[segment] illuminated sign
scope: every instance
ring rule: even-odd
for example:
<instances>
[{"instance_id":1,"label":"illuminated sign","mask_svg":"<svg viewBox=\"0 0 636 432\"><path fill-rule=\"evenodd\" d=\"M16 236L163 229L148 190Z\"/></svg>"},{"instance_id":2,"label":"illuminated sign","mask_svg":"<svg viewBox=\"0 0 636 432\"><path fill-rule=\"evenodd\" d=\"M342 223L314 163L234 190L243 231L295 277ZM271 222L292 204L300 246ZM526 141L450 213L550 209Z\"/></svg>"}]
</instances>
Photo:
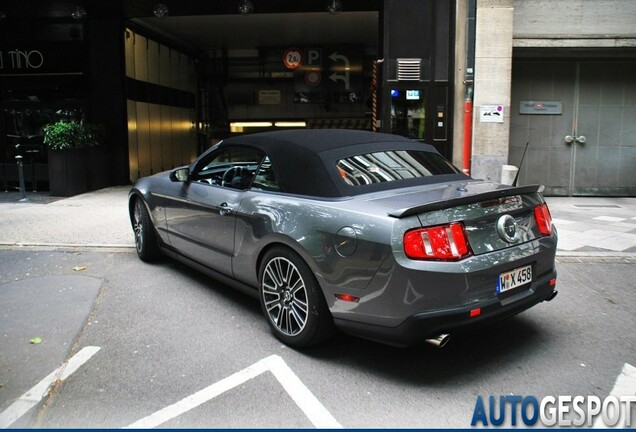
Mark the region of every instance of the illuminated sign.
<instances>
[{"instance_id":1,"label":"illuminated sign","mask_svg":"<svg viewBox=\"0 0 636 432\"><path fill-rule=\"evenodd\" d=\"M286 68L292 70L299 68L303 65L303 50L296 48L290 48L285 51L283 58L283 62Z\"/></svg>"},{"instance_id":2,"label":"illuminated sign","mask_svg":"<svg viewBox=\"0 0 636 432\"><path fill-rule=\"evenodd\" d=\"M346 103L344 104L359 103L363 100L364 84L364 66L363 49L357 46L341 45L295 48L290 48L285 52L284 63L289 70L293 68L294 80L294 103Z\"/></svg>"},{"instance_id":3,"label":"illuminated sign","mask_svg":"<svg viewBox=\"0 0 636 432\"><path fill-rule=\"evenodd\" d=\"M407 90L406 93L406 100L420 100L420 90Z\"/></svg>"},{"instance_id":4,"label":"illuminated sign","mask_svg":"<svg viewBox=\"0 0 636 432\"><path fill-rule=\"evenodd\" d=\"M44 63L44 55L38 50L20 50L16 49L9 51L0 51L0 70L5 68L5 64L6 62L6 67L17 71L19 70L38 69L42 67Z\"/></svg>"},{"instance_id":5,"label":"illuminated sign","mask_svg":"<svg viewBox=\"0 0 636 432\"><path fill-rule=\"evenodd\" d=\"M11 76L53 74L82 74L84 57L81 44L77 43L39 43L38 46L0 46L0 75Z\"/></svg>"}]
</instances>

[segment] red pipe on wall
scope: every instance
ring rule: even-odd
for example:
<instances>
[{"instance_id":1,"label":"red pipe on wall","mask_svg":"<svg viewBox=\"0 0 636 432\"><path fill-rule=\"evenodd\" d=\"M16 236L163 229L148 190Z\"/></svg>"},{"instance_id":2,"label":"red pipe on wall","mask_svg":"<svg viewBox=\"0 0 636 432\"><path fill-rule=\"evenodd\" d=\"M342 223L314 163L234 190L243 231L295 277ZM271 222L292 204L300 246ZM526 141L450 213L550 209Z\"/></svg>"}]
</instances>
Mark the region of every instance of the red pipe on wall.
<instances>
[{"instance_id":1,"label":"red pipe on wall","mask_svg":"<svg viewBox=\"0 0 636 432\"><path fill-rule=\"evenodd\" d=\"M467 87L464 109L464 132L463 155L463 172L468 175L470 175L471 166L472 146L473 107L472 94L472 87Z\"/></svg>"}]
</instances>

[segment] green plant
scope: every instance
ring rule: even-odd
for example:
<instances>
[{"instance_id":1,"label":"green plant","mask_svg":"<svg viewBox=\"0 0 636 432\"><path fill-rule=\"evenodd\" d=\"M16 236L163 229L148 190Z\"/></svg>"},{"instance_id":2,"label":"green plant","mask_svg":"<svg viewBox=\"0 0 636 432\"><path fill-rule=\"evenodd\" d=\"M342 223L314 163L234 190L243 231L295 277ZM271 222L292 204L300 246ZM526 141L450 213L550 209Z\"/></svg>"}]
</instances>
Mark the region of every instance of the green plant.
<instances>
[{"instance_id":1,"label":"green plant","mask_svg":"<svg viewBox=\"0 0 636 432\"><path fill-rule=\"evenodd\" d=\"M44 143L49 148L55 150L59 150L88 147L99 145L103 136L103 127L99 125L87 123L71 122L58 121L44 126Z\"/></svg>"}]
</instances>

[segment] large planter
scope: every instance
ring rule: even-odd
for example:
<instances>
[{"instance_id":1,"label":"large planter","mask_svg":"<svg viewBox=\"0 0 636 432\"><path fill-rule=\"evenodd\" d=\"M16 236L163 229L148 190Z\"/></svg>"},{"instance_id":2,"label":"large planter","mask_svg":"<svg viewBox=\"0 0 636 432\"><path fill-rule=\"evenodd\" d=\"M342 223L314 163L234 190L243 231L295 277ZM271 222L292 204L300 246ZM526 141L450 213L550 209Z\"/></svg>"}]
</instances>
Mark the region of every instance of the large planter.
<instances>
[{"instance_id":1,"label":"large planter","mask_svg":"<svg viewBox=\"0 0 636 432\"><path fill-rule=\"evenodd\" d=\"M100 125L81 122L67 121L58 121L44 126L44 143L49 149L49 182L51 194L55 196L72 196L107 186L109 178L109 160L107 150L98 144L103 140L103 127Z\"/></svg>"},{"instance_id":2,"label":"large planter","mask_svg":"<svg viewBox=\"0 0 636 432\"><path fill-rule=\"evenodd\" d=\"M89 170L88 165L90 148L75 148L77 149L53 150L49 150L48 154L50 194L54 196L72 196L87 192L89 189L88 177Z\"/></svg>"}]
</instances>

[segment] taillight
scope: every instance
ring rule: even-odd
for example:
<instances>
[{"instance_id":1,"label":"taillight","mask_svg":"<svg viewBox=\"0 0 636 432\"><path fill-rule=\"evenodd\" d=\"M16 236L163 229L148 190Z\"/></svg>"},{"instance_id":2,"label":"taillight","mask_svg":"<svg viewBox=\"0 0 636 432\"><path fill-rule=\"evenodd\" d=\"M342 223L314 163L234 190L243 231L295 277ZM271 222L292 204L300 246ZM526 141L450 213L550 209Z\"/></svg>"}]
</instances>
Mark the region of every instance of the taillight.
<instances>
[{"instance_id":1,"label":"taillight","mask_svg":"<svg viewBox=\"0 0 636 432\"><path fill-rule=\"evenodd\" d=\"M458 260L470 254L469 246L462 223L453 223L448 225L416 229L406 232L403 239L404 245L404 250L407 256L412 259L433 260Z\"/></svg>"},{"instance_id":2,"label":"taillight","mask_svg":"<svg viewBox=\"0 0 636 432\"><path fill-rule=\"evenodd\" d=\"M534 208L534 214L536 223L539 230L542 236L548 236L552 235L553 229L552 219L548 207L545 203Z\"/></svg>"}]
</instances>

